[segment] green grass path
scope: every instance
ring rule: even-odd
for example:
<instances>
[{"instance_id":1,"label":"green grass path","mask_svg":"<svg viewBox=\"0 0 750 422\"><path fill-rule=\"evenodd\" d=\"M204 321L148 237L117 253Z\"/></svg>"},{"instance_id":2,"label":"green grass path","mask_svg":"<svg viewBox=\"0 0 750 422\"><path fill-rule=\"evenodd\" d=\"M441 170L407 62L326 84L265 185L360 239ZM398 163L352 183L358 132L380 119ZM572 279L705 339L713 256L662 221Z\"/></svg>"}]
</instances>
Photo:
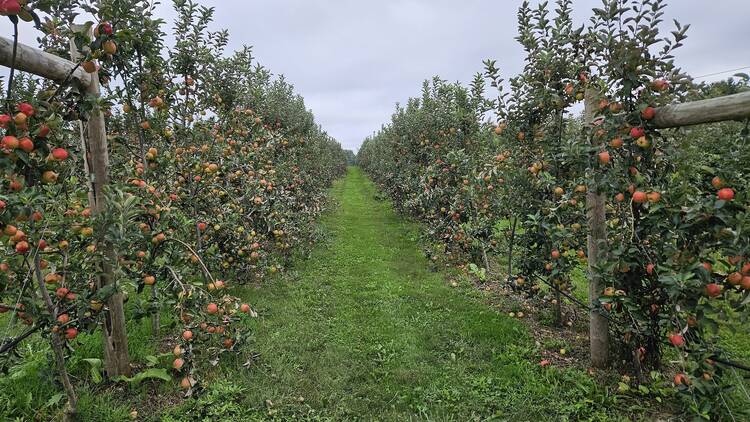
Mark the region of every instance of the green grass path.
<instances>
[{"instance_id":1,"label":"green grass path","mask_svg":"<svg viewBox=\"0 0 750 422\"><path fill-rule=\"evenodd\" d=\"M431 271L416 242L416 227L395 214L388 203L375 199L376 189L357 168L350 168L346 177L335 185L332 192L339 205L323 221L331 239L319 245L310 258L298 263L291 276L243 293L260 313L251 347L261 355L248 369L228 365L215 384L216 394L235 404L224 410L223 417L333 420L561 420L605 416L600 414L602 392L580 371L539 368L535 356L532 336L520 322L499 314L459 289L450 288L442 275ZM206 413L196 405L189 412Z\"/></svg>"}]
</instances>

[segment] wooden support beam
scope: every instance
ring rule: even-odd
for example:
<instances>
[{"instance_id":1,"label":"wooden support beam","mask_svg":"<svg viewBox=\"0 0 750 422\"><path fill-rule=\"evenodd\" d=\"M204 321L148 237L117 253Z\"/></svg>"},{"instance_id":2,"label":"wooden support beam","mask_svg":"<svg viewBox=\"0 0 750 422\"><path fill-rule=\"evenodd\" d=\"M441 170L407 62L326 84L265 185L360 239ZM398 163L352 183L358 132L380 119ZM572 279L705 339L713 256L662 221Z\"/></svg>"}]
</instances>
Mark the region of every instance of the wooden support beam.
<instances>
[{"instance_id":1,"label":"wooden support beam","mask_svg":"<svg viewBox=\"0 0 750 422\"><path fill-rule=\"evenodd\" d=\"M22 71L34 74L59 83L65 80L76 66L76 64L70 61L18 42L15 63L15 68ZM12 39L0 36L0 65L10 67L13 60L13 43ZM92 79L91 75L87 73L80 67L75 70L71 76L81 81L84 86L91 86Z\"/></svg>"},{"instance_id":2,"label":"wooden support beam","mask_svg":"<svg viewBox=\"0 0 750 422\"><path fill-rule=\"evenodd\" d=\"M750 118L750 91L741 93L720 97L671 105L658 108L652 126L656 128L669 128L740 119Z\"/></svg>"},{"instance_id":3,"label":"wooden support beam","mask_svg":"<svg viewBox=\"0 0 750 422\"><path fill-rule=\"evenodd\" d=\"M601 313L602 309L596 305L604 287L603 279L599 267L606 258L607 252L607 233L605 205L606 201L604 194L600 192L597 185L596 176L592 174L588 183L588 192L586 198L587 222L588 229L587 244L588 279L589 285L589 305L592 309L589 313L590 351L591 366L595 368L606 368L609 364L609 326L607 318ZM596 115L597 105L600 98L599 93L590 87L585 90L584 111L586 125L590 127ZM593 146L601 147L601 142L591 135L591 141Z\"/></svg>"}]
</instances>

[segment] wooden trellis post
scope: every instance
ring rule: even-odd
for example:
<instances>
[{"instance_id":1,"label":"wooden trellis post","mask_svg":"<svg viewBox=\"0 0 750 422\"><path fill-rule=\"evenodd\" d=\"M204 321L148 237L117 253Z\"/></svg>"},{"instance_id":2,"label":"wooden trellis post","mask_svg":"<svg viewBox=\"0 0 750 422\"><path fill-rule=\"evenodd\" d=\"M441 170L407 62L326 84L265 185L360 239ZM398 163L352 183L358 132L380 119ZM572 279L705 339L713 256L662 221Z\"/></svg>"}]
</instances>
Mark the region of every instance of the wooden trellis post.
<instances>
[{"instance_id":1,"label":"wooden trellis post","mask_svg":"<svg viewBox=\"0 0 750 422\"><path fill-rule=\"evenodd\" d=\"M587 254L589 286L588 287L589 305L593 305L596 300L600 297L603 290L602 277L599 270L600 263L605 259L607 251L607 238L605 204L605 195L599 192L597 184L592 177L589 181L586 202L588 234L587 241ZM607 366L609 361L609 330L608 321L599 308L592 306L589 325L591 365L596 368L603 368ZM599 99L598 92L591 88L587 88L585 92L584 109L585 124L589 126L593 123L595 116ZM592 146L600 146L591 135Z\"/></svg>"}]
</instances>

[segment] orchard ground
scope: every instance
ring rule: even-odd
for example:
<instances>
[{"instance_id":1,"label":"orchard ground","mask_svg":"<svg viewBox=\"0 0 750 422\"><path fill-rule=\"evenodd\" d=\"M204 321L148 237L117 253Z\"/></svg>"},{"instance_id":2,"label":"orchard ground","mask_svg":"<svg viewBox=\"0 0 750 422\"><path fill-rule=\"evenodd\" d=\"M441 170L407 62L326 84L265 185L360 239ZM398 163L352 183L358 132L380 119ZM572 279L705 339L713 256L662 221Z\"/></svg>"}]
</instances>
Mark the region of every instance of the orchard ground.
<instances>
[{"instance_id":1,"label":"orchard ground","mask_svg":"<svg viewBox=\"0 0 750 422\"><path fill-rule=\"evenodd\" d=\"M306 259L301 259L289 273L263 285L243 288L235 293L256 306L260 316L253 323L254 338L240 355L224 361L204 382L206 389L195 398L183 400L172 383L147 381L102 387L91 380L90 365L83 357L97 355L98 338L83 339L72 361L73 374L81 381L87 379L79 407L84 420L111 421L130 420L133 410L138 411L138 420L388 420L649 420L668 411L662 406L633 400L612 390L617 383L616 373L597 375L610 378L606 383L597 382L582 365L542 367L539 363L543 345L527 323L497 311L489 299L464 277L457 288L447 282L458 274L438 271L422 254L418 238L419 227L395 214L389 203L378 200L375 187L356 167L350 167L345 178L337 182L331 192L337 204L322 222L328 238ZM11 399L9 406L26 406L25 416L53 417L59 396L44 354L35 349L36 341L24 351L32 357L14 376L3 378L0 398ZM131 345L134 359L144 366L162 367L170 361L164 345L144 340L151 338L148 321L130 328L142 332Z\"/></svg>"}]
</instances>

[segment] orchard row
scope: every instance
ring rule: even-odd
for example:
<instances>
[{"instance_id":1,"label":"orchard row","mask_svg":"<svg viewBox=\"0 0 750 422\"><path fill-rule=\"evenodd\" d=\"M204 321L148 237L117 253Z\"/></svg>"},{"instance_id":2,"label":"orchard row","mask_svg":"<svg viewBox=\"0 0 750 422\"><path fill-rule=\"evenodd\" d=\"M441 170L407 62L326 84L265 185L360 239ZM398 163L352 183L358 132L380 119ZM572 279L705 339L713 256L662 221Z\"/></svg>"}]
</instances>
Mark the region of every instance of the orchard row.
<instances>
[{"instance_id":1,"label":"orchard row","mask_svg":"<svg viewBox=\"0 0 750 422\"><path fill-rule=\"evenodd\" d=\"M635 385L650 382L649 371L662 369L663 355L678 363L665 373L689 410L705 418L727 418L738 380L722 361L726 356L719 336L747 322L750 299L750 197L744 189L750 184L750 151L747 147L747 126L728 123L681 131L658 130L654 123L659 106L704 97L708 90L696 85L674 65L673 54L685 39L686 28L678 23L668 38L661 35L664 1L605 0L585 26L576 27L571 19L572 1L560 0L552 12L546 3L534 9L527 2L518 10L519 40L527 54L522 75L502 81L495 63L488 60L469 88L435 79L424 84L421 96L396 109L390 123L363 144L357 161L402 210L424 222L432 239L441 242L449 259L491 269L494 258L507 256L509 286L532 295L549 290L557 320L561 324L560 298L573 289L573 275L587 266L593 291L590 295L593 365L626 362ZM485 94L488 82L499 93L490 100ZM729 83L716 88L742 88ZM495 124L485 117L493 111Z\"/></svg>"},{"instance_id":2,"label":"orchard row","mask_svg":"<svg viewBox=\"0 0 750 422\"><path fill-rule=\"evenodd\" d=\"M16 333L2 340L2 366L13 364L15 348L31 334L49 339L68 399L67 416L76 413L76 392L64 366L69 349L80 335L103 331L104 368L111 379L131 373L126 320L152 319L154 341L168 336L174 355L173 372L188 393L200 385L200 371L226 353L234 353L249 334L244 319L255 315L251 307L228 293L227 287L260 281L284 269L293 254L306 252L316 237L315 221L325 206L326 187L345 170L346 157L339 144L321 130L291 85L254 63L249 48L227 53L228 33L207 31L213 11L184 0L175 1L175 46L166 46L165 22L155 15L153 2L144 0L108 0L93 2L20 2L13 0L0 2L0 14L7 15L19 32L38 36L40 48L73 62L69 77L60 83L17 71L4 83L9 95L0 115L1 152L0 217L4 245L0 265L1 334ZM106 128L106 146L97 150L95 126L102 115ZM73 74L81 69L94 81L87 86ZM175 333L160 334L159 329L168 325L181 327ZM86 15L92 22L74 24Z\"/></svg>"}]
</instances>

